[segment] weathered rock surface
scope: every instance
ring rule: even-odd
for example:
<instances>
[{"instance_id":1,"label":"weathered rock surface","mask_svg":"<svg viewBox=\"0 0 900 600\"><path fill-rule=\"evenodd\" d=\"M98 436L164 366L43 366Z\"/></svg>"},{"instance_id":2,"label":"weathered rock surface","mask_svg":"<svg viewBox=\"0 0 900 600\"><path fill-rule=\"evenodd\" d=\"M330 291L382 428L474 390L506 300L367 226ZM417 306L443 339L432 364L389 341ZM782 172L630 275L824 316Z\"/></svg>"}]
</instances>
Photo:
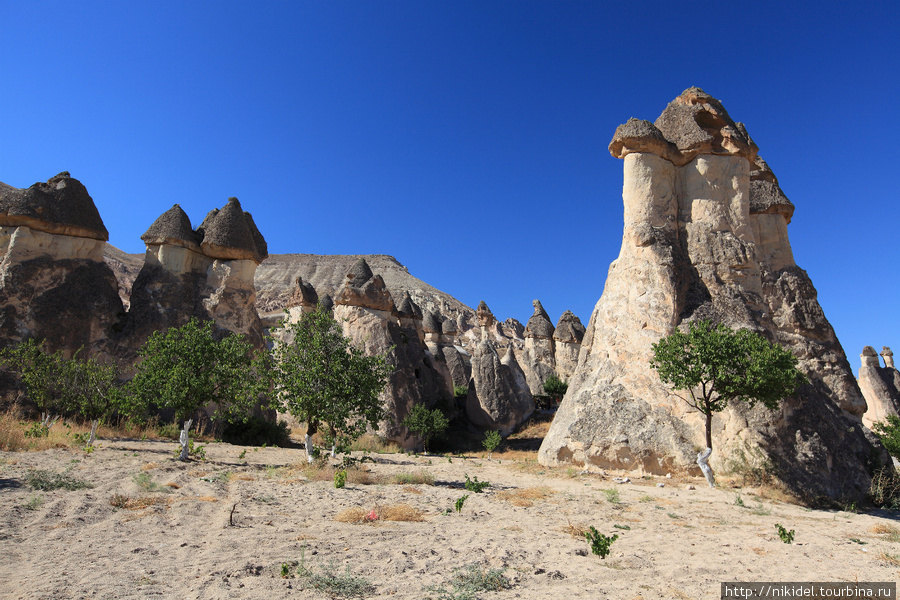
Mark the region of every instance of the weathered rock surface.
<instances>
[{"instance_id":1,"label":"weathered rock surface","mask_svg":"<svg viewBox=\"0 0 900 600\"><path fill-rule=\"evenodd\" d=\"M185 324L192 316L211 319L222 329L245 335L253 343L259 347L263 345L263 327L256 309L255 272L258 265L266 256L266 246L249 213L244 212L237 198L231 198L223 209L211 211L198 229L192 231L188 217L177 204L161 215L142 236L147 248L142 268L134 282L130 296L131 305L125 336L129 345L136 350L153 331Z\"/></svg>"},{"instance_id":2,"label":"weathered rock surface","mask_svg":"<svg viewBox=\"0 0 900 600\"><path fill-rule=\"evenodd\" d=\"M894 367L893 354L889 347L884 346L881 354L885 362L885 366L881 366L878 354L872 346L865 346L860 356L861 360L858 382L868 408L863 417L863 423L870 428L877 422L885 422L888 416L900 416L900 372Z\"/></svg>"},{"instance_id":3,"label":"weathered rock surface","mask_svg":"<svg viewBox=\"0 0 900 600\"><path fill-rule=\"evenodd\" d=\"M108 235L91 197L80 182L64 172L43 183L36 183L26 190L0 184L0 344L12 345L29 338L47 341L47 348L52 351L59 349L71 354L82 348L84 356L114 352L109 338L121 327L124 311L114 274L103 260L103 249Z\"/></svg>"},{"instance_id":4,"label":"weathered rock surface","mask_svg":"<svg viewBox=\"0 0 900 600\"><path fill-rule=\"evenodd\" d=\"M578 317L567 309L561 316L556 326L553 336L555 354L554 358L558 377L564 381L568 381L574 373L577 365L582 342L585 332L585 328Z\"/></svg>"},{"instance_id":5,"label":"weathered rock surface","mask_svg":"<svg viewBox=\"0 0 900 600\"><path fill-rule=\"evenodd\" d=\"M572 462L600 467L639 468L659 474L675 469L694 470L696 449L704 446L702 420L664 387L649 366L651 344L691 321L703 319L756 331L792 350L811 382L777 411L734 405L713 418L713 467L722 472L730 459L761 453L794 492L808 498L864 497L871 481L867 466L873 456L886 460L883 449L859 421L866 406L843 351L816 298L816 291L805 272L794 264L786 231L790 210L781 191L752 185L752 180L778 184L766 165L758 160L756 148L743 125L733 122L719 102L693 87L671 102L654 126L672 146L662 143L652 128L635 124L617 133L609 150L624 161L624 234L619 257L612 263L603 293L588 324L576 371L569 382L569 389L538 455L542 465Z\"/></svg>"},{"instance_id":6,"label":"weathered rock surface","mask_svg":"<svg viewBox=\"0 0 900 600\"><path fill-rule=\"evenodd\" d=\"M478 343L471 357L472 377L466 402L466 413L470 421L478 427L487 430L499 430L502 436L507 436L534 412L534 400L518 391L516 374L509 365L503 364L492 341L485 339Z\"/></svg>"},{"instance_id":7,"label":"weathered rock surface","mask_svg":"<svg viewBox=\"0 0 900 600\"><path fill-rule=\"evenodd\" d=\"M431 409L442 402L449 407L453 396L449 368L436 365L437 359L419 337L414 325L403 325L393 300L380 275L373 274L365 259L361 258L351 265L345 277L345 284L335 296L334 315L353 344L368 355L387 353L387 360L394 368L382 398L383 406L388 416L379 426L379 435L412 449L418 441L400 424L415 404L421 404ZM420 309L410 306L410 312L414 314Z\"/></svg>"},{"instance_id":8,"label":"weathered rock surface","mask_svg":"<svg viewBox=\"0 0 900 600\"><path fill-rule=\"evenodd\" d=\"M529 387L533 394L543 394L543 383L551 376L557 376L553 336L554 332L554 326L539 300L533 300L534 312L526 325L524 332L525 346L522 355L522 360Z\"/></svg>"}]
</instances>

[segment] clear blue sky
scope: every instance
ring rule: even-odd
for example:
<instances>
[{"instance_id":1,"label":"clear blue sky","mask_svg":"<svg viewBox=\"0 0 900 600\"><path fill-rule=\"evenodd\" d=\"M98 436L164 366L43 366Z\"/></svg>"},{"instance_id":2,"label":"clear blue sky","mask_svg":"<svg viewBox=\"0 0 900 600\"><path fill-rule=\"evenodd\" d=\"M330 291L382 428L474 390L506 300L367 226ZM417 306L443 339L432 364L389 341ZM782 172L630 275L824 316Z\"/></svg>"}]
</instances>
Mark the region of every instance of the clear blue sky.
<instances>
[{"instance_id":1,"label":"clear blue sky","mask_svg":"<svg viewBox=\"0 0 900 600\"><path fill-rule=\"evenodd\" d=\"M797 263L808 271L855 371L863 344L900 346L900 279L897 275L900 155L900 3L671 2L257 1L59 2L0 0L0 181L23 188L66 169L87 186L117 247L134 254L145 249L139 237L157 216L178 202L197 226L208 211L235 195L254 216L273 253L383 253L395 256L416 276L474 307L483 298L499 318L528 319L533 298L540 298L553 320L570 308L586 323L604 285L608 264L617 256L622 234L622 164L606 150L616 126L633 116L652 120L686 87L697 85L722 101L734 119L745 123L797 210L789 230Z\"/></svg>"}]
</instances>

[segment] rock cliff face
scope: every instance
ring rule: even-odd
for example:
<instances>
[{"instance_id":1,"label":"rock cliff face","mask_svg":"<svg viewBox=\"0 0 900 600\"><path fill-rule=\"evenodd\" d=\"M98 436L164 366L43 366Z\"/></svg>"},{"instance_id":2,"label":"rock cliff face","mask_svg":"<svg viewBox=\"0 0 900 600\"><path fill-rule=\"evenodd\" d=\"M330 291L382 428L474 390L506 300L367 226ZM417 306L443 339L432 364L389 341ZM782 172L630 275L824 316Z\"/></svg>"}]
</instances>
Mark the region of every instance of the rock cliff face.
<instances>
[{"instance_id":1,"label":"rock cliff face","mask_svg":"<svg viewBox=\"0 0 900 600\"><path fill-rule=\"evenodd\" d=\"M245 335L259 348L263 343L262 326L256 307L254 277L257 266L267 255L266 242L256 227L250 214L243 211L238 200L231 197L225 207L211 211L196 231L192 229L189 218L178 205L163 213L141 237L147 247L143 266L134 283L130 297L131 306L126 333L128 344L137 349L152 331L183 325L193 316L212 319L220 328Z\"/></svg>"},{"instance_id":2,"label":"rock cliff face","mask_svg":"<svg viewBox=\"0 0 900 600\"><path fill-rule=\"evenodd\" d=\"M543 383L551 376L557 375L554 342L553 337L555 329L550 319L539 300L533 300L534 312L524 328L524 351L522 355L522 362L530 390L534 394L543 394Z\"/></svg>"},{"instance_id":3,"label":"rock cliff face","mask_svg":"<svg viewBox=\"0 0 900 600\"><path fill-rule=\"evenodd\" d=\"M383 406L388 416L380 425L378 434L409 448L415 447L416 439L400 424L415 404L422 404L431 409L441 402L449 406L453 394L447 366L436 366L437 359L419 337L415 315L420 309L411 302L403 301L404 315L403 320L381 276L374 274L365 259L359 258L346 273L344 284L335 296L334 315L355 346L369 355L387 353L388 362L394 367L386 389L382 396Z\"/></svg>"},{"instance_id":4,"label":"rock cliff face","mask_svg":"<svg viewBox=\"0 0 900 600\"><path fill-rule=\"evenodd\" d=\"M885 422L888 416L900 416L900 373L895 367L891 349L885 346L880 354L886 364L883 368L880 364L878 354L872 346L865 346L861 355L861 364L858 381L861 390L867 404L868 409L863 416L863 423L870 428L876 422Z\"/></svg>"},{"instance_id":5,"label":"rock cliff face","mask_svg":"<svg viewBox=\"0 0 900 600\"><path fill-rule=\"evenodd\" d=\"M524 375L515 360L514 354L509 350L505 362L500 359L494 342L489 339L485 339L477 344L471 358L472 377L469 383L469 390L466 402L466 413L470 421L478 427L487 430L499 430L501 435L507 436L533 413L535 406L532 396L523 384Z\"/></svg>"},{"instance_id":6,"label":"rock cliff face","mask_svg":"<svg viewBox=\"0 0 900 600\"><path fill-rule=\"evenodd\" d=\"M564 381L568 381L574 373L577 365L585 329L579 318L567 309L561 316L556 326L553 336L555 354L554 359L556 366L557 376Z\"/></svg>"},{"instance_id":7,"label":"rock cliff face","mask_svg":"<svg viewBox=\"0 0 900 600\"><path fill-rule=\"evenodd\" d=\"M26 190L0 184L0 318L0 344L11 345L28 338L47 340L49 351L62 350L70 355L82 347L85 355L113 353L110 337L120 328L124 313L114 274L104 262L103 253L108 234L90 195L80 182L64 172L43 183L36 183Z\"/></svg>"},{"instance_id":8,"label":"rock cliff face","mask_svg":"<svg viewBox=\"0 0 900 600\"><path fill-rule=\"evenodd\" d=\"M581 463L600 467L639 468L658 474L675 469L694 470L695 449L704 446L702 420L664 387L649 366L651 344L691 321L703 319L756 331L792 350L812 384L785 401L778 412L734 405L713 419L713 466L722 473L730 459L762 454L792 491L809 498L862 497L871 481L866 466L873 456L887 458L860 421L866 406L842 349L818 302L809 276L794 263L786 231L794 210L742 124L734 122L719 102L697 88L690 88L669 104L656 123L632 119L617 129L609 150L624 161L624 233L619 257L611 264L605 288L588 324L575 374L538 456L542 464Z\"/></svg>"}]
</instances>

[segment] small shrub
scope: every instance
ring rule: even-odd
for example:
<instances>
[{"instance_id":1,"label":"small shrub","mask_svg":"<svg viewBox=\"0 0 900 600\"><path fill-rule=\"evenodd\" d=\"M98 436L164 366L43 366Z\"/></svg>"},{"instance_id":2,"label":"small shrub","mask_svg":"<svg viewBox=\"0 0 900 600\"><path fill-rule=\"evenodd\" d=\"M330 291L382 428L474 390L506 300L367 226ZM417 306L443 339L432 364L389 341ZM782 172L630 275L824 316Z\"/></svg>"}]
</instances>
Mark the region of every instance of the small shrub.
<instances>
[{"instance_id":1,"label":"small shrub","mask_svg":"<svg viewBox=\"0 0 900 600\"><path fill-rule=\"evenodd\" d=\"M740 494L737 494L734 501L734 505L740 507L745 508L746 506Z\"/></svg>"},{"instance_id":2,"label":"small shrub","mask_svg":"<svg viewBox=\"0 0 900 600\"><path fill-rule=\"evenodd\" d=\"M334 486L337 490L345 487L347 476L347 470L340 470L335 473L334 478Z\"/></svg>"},{"instance_id":3,"label":"small shrub","mask_svg":"<svg viewBox=\"0 0 900 600\"><path fill-rule=\"evenodd\" d=\"M893 510L900 508L900 474L892 467L884 467L876 472L873 476L869 492L869 498L873 504L879 507L886 508Z\"/></svg>"},{"instance_id":4,"label":"small shrub","mask_svg":"<svg viewBox=\"0 0 900 600\"><path fill-rule=\"evenodd\" d=\"M543 384L543 388L546 394L553 398L557 404L566 393L568 387L567 383L561 380L554 375L552 375L546 379Z\"/></svg>"},{"instance_id":5,"label":"small shrub","mask_svg":"<svg viewBox=\"0 0 900 600\"><path fill-rule=\"evenodd\" d=\"M156 492L169 493L172 491L169 487L161 485L153 481L149 473L145 472L135 474L132 478L134 483L145 492Z\"/></svg>"},{"instance_id":6,"label":"small shrub","mask_svg":"<svg viewBox=\"0 0 900 600\"><path fill-rule=\"evenodd\" d=\"M461 511L466 500L468 499L469 495L465 495L456 500L454 507L457 513L461 513Z\"/></svg>"},{"instance_id":7,"label":"small shrub","mask_svg":"<svg viewBox=\"0 0 900 600\"><path fill-rule=\"evenodd\" d=\"M392 476L387 480L389 483L403 485L413 485L417 484L434 485L434 478L432 474L423 469L412 473L399 473Z\"/></svg>"},{"instance_id":8,"label":"small shrub","mask_svg":"<svg viewBox=\"0 0 900 600\"><path fill-rule=\"evenodd\" d=\"M877 422L873 424L872 430L880 439L882 443L891 455L900 459L900 417L893 415L888 415L885 422Z\"/></svg>"},{"instance_id":9,"label":"small shrub","mask_svg":"<svg viewBox=\"0 0 900 600\"><path fill-rule=\"evenodd\" d=\"M605 535L598 532L595 527L590 526L589 531L584 534L591 546L591 549L593 553L603 559L610 554L610 547L614 541L618 540L618 534L608 537Z\"/></svg>"},{"instance_id":10,"label":"small shrub","mask_svg":"<svg viewBox=\"0 0 900 600\"><path fill-rule=\"evenodd\" d=\"M607 501L612 504L617 504L620 502L620 498L619 491L613 487L609 489L604 489L603 492L605 496Z\"/></svg>"},{"instance_id":11,"label":"small shrub","mask_svg":"<svg viewBox=\"0 0 900 600\"><path fill-rule=\"evenodd\" d=\"M628 525L626 525L614 524L613 527L617 529L624 530L629 530L632 528Z\"/></svg>"},{"instance_id":12,"label":"small shrub","mask_svg":"<svg viewBox=\"0 0 900 600\"><path fill-rule=\"evenodd\" d=\"M774 524L778 535L782 542L786 544L792 544L794 537L795 531L793 530L788 531L784 527L779 524Z\"/></svg>"},{"instance_id":13,"label":"small shrub","mask_svg":"<svg viewBox=\"0 0 900 600\"><path fill-rule=\"evenodd\" d=\"M491 486L491 485L488 481L480 482L476 476L472 481L466 473L465 475L465 482L464 486L466 490L476 493L483 493L484 489Z\"/></svg>"},{"instance_id":14,"label":"small shrub","mask_svg":"<svg viewBox=\"0 0 900 600\"><path fill-rule=\"evenodd\" d=\"M40 495L35 495L28 500L23 506L26 510L33 511L38 510L43 504L44 500Z\"/></svg>"},{"instance_id":15,"label":"small shrub","mask_svg":"<svg viewBox=\"0 0 900 600\"><path fill-rule=\"evenodd\" d=\"M35 422L29 427L24 431L24 437L29 438L44 438L49 436L50 430L47 426L39 422Z\"/></svg>"},{"instance_id":16,"label":"small shrub","mask_svg":"<svg viewBox=\"0 0 900 600\"><path fill-rule=\"evenodd\" d=\"M502 441L502 437L499 431L493 430L487 432L483 441L482 444L486 451L491 455L493 451L499 447Z\"/></svg>"},{"instance_id":17,"label":"small shrub","mask_svg":"<svg viewBox=\"0 0 900 600\"><path fill-rule=\"evenodd\" d=\"M76 478L66 473L56 473L46 470L32 470L26 475L25 480L28 485L34 489L44 491L50 491L58 489L65 489L70 491L93 488L93 485L87 482Z\"/></svg>"},{"instance_id":18,"label":"small shrub","mask_svg":"<svg viewBox=\"0 0 900 600\"><path fill-rule=\"evenodd\" d=\"M510 582L501 569L492 568L480 563L474 563L455 570L449 581L440 586L425 587L425 592L432 592L437 594L436 600L475 600L480 592L500 591L512 587Z\"/></svg>"},{"instance_id":19,"label":"small shrub","mask_svg":"<svg viewBox=\"0 0 900 600\"><path fill-rule=\"evenodd\" d=\"M459 399L463 399L467 397L468 393L468 386L464 385L454 385L454 394L455 398Z\"/></svg>"}]
</instances>

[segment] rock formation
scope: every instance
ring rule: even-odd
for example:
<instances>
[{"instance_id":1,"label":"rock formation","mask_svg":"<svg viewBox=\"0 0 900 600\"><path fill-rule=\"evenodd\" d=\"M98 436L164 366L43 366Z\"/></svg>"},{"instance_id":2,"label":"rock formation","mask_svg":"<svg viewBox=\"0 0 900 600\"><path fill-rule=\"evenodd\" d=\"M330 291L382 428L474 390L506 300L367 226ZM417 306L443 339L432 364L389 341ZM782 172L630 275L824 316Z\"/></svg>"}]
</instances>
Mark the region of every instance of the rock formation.
<instances>
[{"instance_id":1,"label":"rock formation","mask_svg":"<svg viewBox=\"0 0 900 600\"><path fill-rule=\"evenodd\" d=\"M579 318L567 309L561 316L553 333L554 359L558 378L567 382L574 374L577 364L585 329Z\"/></svg>"},{"instance_id":2,"label":"rock formation","mask_svg":"<svg viewBox=\"0 0 900 600\"><path fill-rule=\"evenodd\" d=\"M70 355L83 347L83 355L114 352L109 340L120 326L124 311L114 274L104 261L103 254L108 233L86 188L66 171L42 183L37 183L26 189L19 189L0 183L0 345L12 345L28 338L47 341L49 351L62 350Z\"/></svg>"},{"instance_id":3,"label":"rock formation","mask_svg":"<svg viewBox=\"0 0 900 600\"><path fill-rule=\"evenodd\" d=\"M884 368L880 364L878 354L872 346L865 346L860 356L861 360L858 382L868 408L863 417L863 423L870 429L875 422L885 422L888 416L900 416L900 372L894 367L893 354L889 347L884 346L881 355L885 363Z\"/></svg>"},{"instance_id":4,"label":"rock formation","mask_svg":"<svg viewBox=\"0 0 900 600\"><path fill-rule=\"evenodd\" d=\"M734 122L719 102L697 88L690 88L669 104L656 123L632 119L617 129L609 149L614 157L624 159L624 235L619 257L611 264L604 291L590 319L575 374L538 456L542 464L580 463L599 467L640 468L656 474L678 469L696 472L695 450L704 446L702 420L668 390L649 366L652 343L699 318L756 331L792 350L811 382L775 412L735 404L713 418L713 467L723 473L730 459L760 454L794 492L807 498L863 498L871 478L866 466L872 459L887 460L886 453L859 421L866 406L841 347L816 298L816 291L805 271L795 265L786 232L793 210L742 124Z\"/></svg>"},{"instance_id":5,"label":"rock formation","mask_svg":"<svg viewBox=\"0 0 900 600\"><path fill-rule=\"evenodd\" d=\"M401 324L401 316L381 276L374 274L365 259L361 258L349 268L344 285L338 292L334 301L334 315L354 345L369 355L386 353L393 370L386 389L382 396L384 408L388 417L380 424L379 435L409 448L413 448L417 441L400 423L409 413L413 406L420 403L431 409L443 401L448 407L452 396L452 384L449 379L449 371L444 371L435 365L435 358L420 338L410 316L421 310L411 304L404 308L406 324Z\"/></svg>"},{"instance_id":6,"label":"rock formation","mask_svg":"<svg viewBox=\"0 0 900 600\"><path fill-rule=\"evenodd\" d=\"M137 347L153 331L183 324L192 316L211 319L222 329L245 335L258 347L263 343L262 326L255 304L254 276L257 267L267 255L267 247L250 214L243 211L237 198L231 198L224 208L211 211L196 231L192 229L189 218L177 204L160 216L141 237L147 247L144 264L132 288L128 334L131 344Z\"/></svg>"},{"instance_id":7,"label":"rock formation","mask_svg":"<svg viewBox=\"0 0 900 600\"><path fill-rule=\"evenodd\" d=\"M517 374L513 365L517 366L514 357L506 364L501 361L493 341L484 338L474 349L471 359L472 377L469 383L469 389L465 407L468 418L477 427L487 430L499 430L502 436L507 436L533 413L535 407L533 399L527 392L520 389L521 381L521 369Z\"/></svg>"},{"instance_id":8,"label":"rock formation","mask_svg":"<svg viewBox=\"0 0 900 600\"><path fill-rule=\"evenodd\" d=\"M553 340L554 326L539 300L533 300L534 313L524 328L525 348L522 357L526 376L532 394L543 394L543 383L551 376L557 376L556 368L554 344Z\"/></svg>"}]
</instances>

